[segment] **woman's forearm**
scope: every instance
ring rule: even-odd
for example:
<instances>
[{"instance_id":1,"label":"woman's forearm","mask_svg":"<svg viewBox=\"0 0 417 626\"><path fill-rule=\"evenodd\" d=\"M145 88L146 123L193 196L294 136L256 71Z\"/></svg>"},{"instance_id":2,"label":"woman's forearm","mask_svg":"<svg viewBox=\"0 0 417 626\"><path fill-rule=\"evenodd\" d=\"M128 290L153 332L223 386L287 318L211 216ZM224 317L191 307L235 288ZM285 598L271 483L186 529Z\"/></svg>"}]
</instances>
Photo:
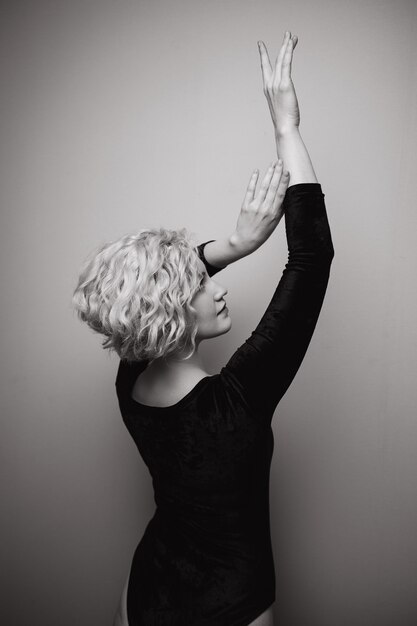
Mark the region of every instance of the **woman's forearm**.
<instances>
[{"instance_id":1,"label":"woman's forearm","mask_svg":"<svg viewBox=\"0 0 417 626\"><path fill-rule=\"evenodd\" d=\"M290 178L289 187L296 184L303 183L318 183L310 157L301 136L299 129L295 128L283 133L275 132L277 151L278 157L282 159L284 164L284 168L290 172Z\"/></svg>"}]
</instances>

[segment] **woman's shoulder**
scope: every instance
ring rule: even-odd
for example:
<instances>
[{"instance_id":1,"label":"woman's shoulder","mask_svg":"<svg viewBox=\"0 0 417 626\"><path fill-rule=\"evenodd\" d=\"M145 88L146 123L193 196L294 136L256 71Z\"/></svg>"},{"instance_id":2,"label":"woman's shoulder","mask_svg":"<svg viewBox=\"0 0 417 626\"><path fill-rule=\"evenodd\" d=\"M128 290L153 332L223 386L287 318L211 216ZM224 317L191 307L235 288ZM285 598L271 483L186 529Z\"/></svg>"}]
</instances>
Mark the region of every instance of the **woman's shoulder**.
<instances>
[{"instance_id":1,"label":"woman's shoulder","mask_svg":"<svg viewBox=\"0 0 417 626\"><path fill-rule=\"evenodd\" d=\"M151 370L146 370L136 378L132 388L131 397L138 403L161 408L175 404L182 400L186 396L198 385L200 381L211 376L203 370L194 370L188 371L174 378L164 375L160 375L156 372Z\"/></svg>"}]
</instances>

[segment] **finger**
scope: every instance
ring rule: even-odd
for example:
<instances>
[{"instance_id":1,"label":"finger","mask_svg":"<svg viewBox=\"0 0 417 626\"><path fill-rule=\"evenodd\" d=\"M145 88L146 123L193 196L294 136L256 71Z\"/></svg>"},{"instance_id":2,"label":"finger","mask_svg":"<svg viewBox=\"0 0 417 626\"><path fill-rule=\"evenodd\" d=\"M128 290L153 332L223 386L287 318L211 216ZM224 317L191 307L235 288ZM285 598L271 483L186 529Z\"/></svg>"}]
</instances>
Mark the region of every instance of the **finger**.
<instances>
[{"instance_id":1,"label":"finger","mask_svg":"<svg viewBox=\"0 0 417 626\"><path fill-rule=\"evenodd\" d=\"M245 209L254 198L255 191L259 173L258 169L257 171L256 169L253 173L249 182L243 203L243 207L245 207Z\"/></svg>"},{"instance_id":2,"label":"finger","mask_svg":"<svg viewBox=\"0 0 417 626\"><path fill-rule=\"evenodd\" d=\"M273 205L274 211L278 211L280 208L282 209L281 214L283 211L282 204L284 200L289 183L290 179L290 173L288 170L284 170L278 185Z\"/></svg>"},{"instance_id":3,"label":"finger","mask_svg":"<svg viewBox=\"0 0 417 626\"><path fill-rule=\"evenodd\" d=\"M292 38L290 38L287 45L283 60L281 74L281 79L285 80L289 80L291 76L292 55L293 51L293 42Z\"/></svg>"},{"instance_id":4,"label":"finger","mask_svg":"<svg viewBox=\"0 0 417 626\"><path fill-rule=\"evenodd\" d=\"M257 197L257 198L260 203L264 202L267 193L273 176L275 167L276 161L272 162L262 182L259 193Z\"/></svg>"},{"instance_id":5,"label":"finger","mask_svg":"<svg viewBox=\"0 0 417 626\"><path fill-rule=\"evenodd\" d=\"M269 188L264 201L266 208L272 207L274 203L275 198L280 182L282 176L283 164L281 160L279 160L276 165L272 178L271 177Z\"/></svg>"},{"instance_id":6,"label":"finger","mask_svg":"<svg viewBox=\"0 0 417 626\"><path fill-rule=\"evenodd\" d=\"M265 45L262 41L258 41L258 45L260 56L261 61L261 65L263 76L264 88L266 87L266 83L270 80L273 72L268 53L267 49Z\"/></svg>"},{"instance_id":7,"label":"finger","mask_svg":"<svg viewBox=\"0 0 417 626\"><path fill-rule=\"evenodd\" d=\"M282 62L285 52L289 37L290 37L291 33L288 31L286 31L280 51L276 60L275 69L275 75L279 74L280 77L281 72L281 68Z\"/></svg>"}]
</instances>

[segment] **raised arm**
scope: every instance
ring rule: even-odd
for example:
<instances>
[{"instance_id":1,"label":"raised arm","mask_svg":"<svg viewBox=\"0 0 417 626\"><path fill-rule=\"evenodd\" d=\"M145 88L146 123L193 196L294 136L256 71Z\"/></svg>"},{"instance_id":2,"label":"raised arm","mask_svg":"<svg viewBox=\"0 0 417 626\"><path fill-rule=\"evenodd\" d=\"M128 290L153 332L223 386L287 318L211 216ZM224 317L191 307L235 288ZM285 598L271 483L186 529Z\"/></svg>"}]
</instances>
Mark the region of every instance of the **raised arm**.
<instances>
[{"instance_id":1,"label":"raised arm","mask_svg":"<svg viewBox=\"0 0 417 626\"><path fill-rule=\"evenodd\" d=\"M273 161L262 183L259 195L255 199L254 195L259 173L256 169L250 180L234 233L228 237L205 242L204 254L206 261L210 266L221 269L251 253L263 244L277 225L284 212L276 205L267 207L265 202L272 175L276 166L282 166L282 177L277 200L281 205L287 187L300 183L317 183L317 178L309 155L299 132L300 115L297 98L291 74L293 52L298 42L298 36L291 36L290 31L286 31L274 68L271 64L266 46L262 41L258 42L262 70L263 90L267 99L273 122L279 162ZM268 215L272 210L275 220L267 224Z\"/></svg>"},{"instance_id":2,"label":"raised arm","mask_svg":"<svg viewBox=\"0 0 417 626\"><path fill-rule=\"evenodd\" d=\"M310 158L299 131L299 117L298 104L291 78L292 52L298 40L287 31L273 71L264 44L259 44L265 91L274 124L278 155L284 159L291 175L291 183L287 189L283 206L285 213L285 223L289 257L281 278L269 304L259 323L248 339L235 352L219 374L240 393L242 400L252 408L256 414L269 418L294 378L303 360L313 334L322 306L327 287L334 250L321 186L317 181Z\"/></svg>"},{"instance_id":3,"label":"raised arm","mask_svg":"<svg viewBox=\"0 0 417 626\"><path fill-rule=\"evenodd\" d=\"M243 401L264 419L270 419L277 405L294 378L302 362L312 337L320 313L328 283L330 268L334 252L321 185L317 183L300 183L290 187L287 191L284 205L286 233L289 253L288 260L277 287L259 323L249 337L235 352L220 372L225 382L238 390Z\"/></svg>"}]
</instances>

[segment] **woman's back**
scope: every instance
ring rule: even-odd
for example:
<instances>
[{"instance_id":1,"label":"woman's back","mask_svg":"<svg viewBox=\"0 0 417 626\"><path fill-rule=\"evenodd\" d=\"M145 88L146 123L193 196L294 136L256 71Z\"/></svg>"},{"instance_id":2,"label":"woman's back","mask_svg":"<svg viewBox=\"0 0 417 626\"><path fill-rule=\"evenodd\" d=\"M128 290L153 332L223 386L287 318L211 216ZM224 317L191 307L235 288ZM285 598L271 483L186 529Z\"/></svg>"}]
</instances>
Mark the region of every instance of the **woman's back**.
<instances>
[{"instance_id":1,"label":"woman's back","mask_svg":"<svg viewBox=\"0 0 417 626\"><path fill-rule=\"evenodd\" d=\"M252 411L226 373L204 377L176 403L165 407L145 406L132 397L131 390L135 383L137 371L130 370L131 376L124 377L123 366L119 373L117 389L123 418L152 476L156 509L135 552L132 564L127 599L129 624L193 624L215 624L221 626L248 624L273 604L275 597L275 576L269 529L269 472L273 449L273 434L268 418Z\"/></svg>"}]
</instances>

